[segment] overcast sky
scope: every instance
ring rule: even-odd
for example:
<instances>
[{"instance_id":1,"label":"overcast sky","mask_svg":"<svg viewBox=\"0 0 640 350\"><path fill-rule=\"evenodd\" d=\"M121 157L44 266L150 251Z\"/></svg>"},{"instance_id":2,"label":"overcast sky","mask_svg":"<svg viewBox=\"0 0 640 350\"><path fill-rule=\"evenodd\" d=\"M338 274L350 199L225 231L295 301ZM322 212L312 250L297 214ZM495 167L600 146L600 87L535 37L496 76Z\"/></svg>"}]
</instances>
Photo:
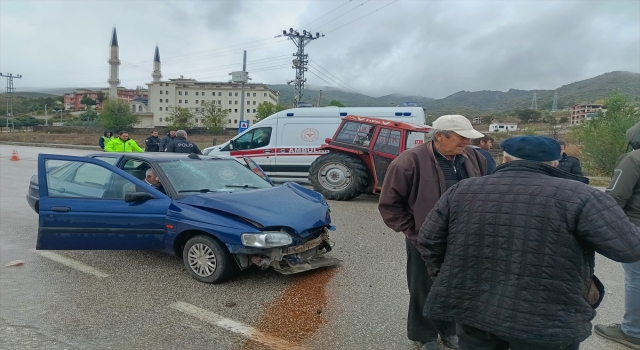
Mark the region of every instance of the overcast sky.
<instances>
[{"instance_id":1,"label":"overcast sky","mask_svg":"<svg viewBox=\"0 0 640 350\"><path fill-rule=\"evenodd\" d=\"M242 70L242 52L247 49L247 70L254 83L282 84L294 77L291 61L295 46L280 35L283 29L320 31L326 35L305 47L311 62L306 76L308 84L331 86L375 96L397 93L441 98L462 90L550 89L615 70L640 72L640 0L525 1L339 0L306 1L302 0L256 1L237 0L179 1L137 1L133 0L57 1L0 0L0 72L23 75L13 83L17 91L38 87L107 87L110 36L113 26L117 27L121 63L120 72L121 85L130 88L150 82L154 47L159 45L163 79L183 77L204 81L227 81L231 71ZM0 87L5 90L4 77Z\"/></svg>"}]
</instances>

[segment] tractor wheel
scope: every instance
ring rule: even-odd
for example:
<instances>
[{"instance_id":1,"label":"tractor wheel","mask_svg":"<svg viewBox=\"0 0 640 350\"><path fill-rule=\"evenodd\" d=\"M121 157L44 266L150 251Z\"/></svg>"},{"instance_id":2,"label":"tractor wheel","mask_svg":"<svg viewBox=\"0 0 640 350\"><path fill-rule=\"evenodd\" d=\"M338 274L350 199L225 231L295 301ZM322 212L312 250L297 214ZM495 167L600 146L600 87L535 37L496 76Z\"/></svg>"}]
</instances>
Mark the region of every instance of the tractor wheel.
<instances>
[{"instance_id":1,"label":"tractor wheel","mask_svg":"<svg viewBox=\"0 0 640 350\"><path fill-rule=\"evenodd\" d=\"M318 157L312 164L309 170L309 180L316 191L321 193L325 198L335 200L350 200L364 193L370 181L369 171L366 166L359 158L343 153L332 152Z\"/></svg>"}]
</instances>

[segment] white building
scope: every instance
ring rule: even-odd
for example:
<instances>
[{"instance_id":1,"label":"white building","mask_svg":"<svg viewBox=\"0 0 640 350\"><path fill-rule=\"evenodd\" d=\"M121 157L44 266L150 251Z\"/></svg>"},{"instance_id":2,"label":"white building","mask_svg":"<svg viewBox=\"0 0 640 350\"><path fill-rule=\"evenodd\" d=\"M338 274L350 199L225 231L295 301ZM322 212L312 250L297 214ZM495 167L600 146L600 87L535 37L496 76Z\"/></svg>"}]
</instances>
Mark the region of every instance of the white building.
<instances>
[{"instance_id":1,"label":"white building","mask_svg":"<svg viewBox=\"0 0 640 350\"><path fill-rule=\"evenodd\" d=\"M517 131L517 123L493 123L489 125L489 132L508 132Z\"/></svg>"}]
</instances>

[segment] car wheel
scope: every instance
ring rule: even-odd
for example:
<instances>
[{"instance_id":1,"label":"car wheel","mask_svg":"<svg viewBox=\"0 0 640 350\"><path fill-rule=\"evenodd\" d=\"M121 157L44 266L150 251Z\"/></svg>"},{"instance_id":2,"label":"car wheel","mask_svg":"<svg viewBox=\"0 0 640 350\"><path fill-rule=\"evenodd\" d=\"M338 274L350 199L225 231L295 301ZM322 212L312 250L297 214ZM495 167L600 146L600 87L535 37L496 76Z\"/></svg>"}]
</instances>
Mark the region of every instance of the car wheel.
<instances>
[{"instance_id":1,"label":"car wheel","mask_svg":"<svg viewBox=\"0 0 640 350\"><path fill-rule=\"evenodd\" d=\"M316 191L322 193L325 198L335 200L350 200L364 193L370 181L370 177L369 172L365 164L358 158L348 154L336 152L330 152L319 157L313 162L309 170L309 180Z\"/></svg>"},{"instance_id":2,"label":"car wheel","mask_svg":"<svg viewBox=\"0 0 640 350\"><path fill-rule=\"evenodd\" d=\"M212 237L203 235L197 235L188 240L183 249L183 260L186 268L190 275L201 282L210 283L220 283L225 281L234 276L238 269L237 264L230 253L219 241Z\"/></svg>"}]
</instances>

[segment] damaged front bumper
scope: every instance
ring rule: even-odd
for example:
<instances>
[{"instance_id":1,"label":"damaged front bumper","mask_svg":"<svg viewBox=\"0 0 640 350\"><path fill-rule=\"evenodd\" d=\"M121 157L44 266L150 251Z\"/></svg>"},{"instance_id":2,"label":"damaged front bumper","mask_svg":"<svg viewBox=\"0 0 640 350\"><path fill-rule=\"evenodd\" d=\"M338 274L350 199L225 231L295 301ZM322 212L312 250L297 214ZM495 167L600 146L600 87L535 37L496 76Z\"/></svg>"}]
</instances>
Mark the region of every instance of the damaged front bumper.
<instances>
[{"instance_id":1,"label":"damaged front bumper","mask_svg":"<svg viewBox=\"0 0 640 350\"><path fill-rule=\"evenodd\" d=\"M234 256L241 269L245 269L253 265L259 266L262 270L272 266L277 271L283 274L292 274L306 271L322 267L339 265L342 261L332 257L324 256L332 249L333 243L330 239L328 231L325 230L321 235L300 245L268 249L264 249L254 252L250 252L245 249L236 249Z\"/></svg>"}]
</instances>

